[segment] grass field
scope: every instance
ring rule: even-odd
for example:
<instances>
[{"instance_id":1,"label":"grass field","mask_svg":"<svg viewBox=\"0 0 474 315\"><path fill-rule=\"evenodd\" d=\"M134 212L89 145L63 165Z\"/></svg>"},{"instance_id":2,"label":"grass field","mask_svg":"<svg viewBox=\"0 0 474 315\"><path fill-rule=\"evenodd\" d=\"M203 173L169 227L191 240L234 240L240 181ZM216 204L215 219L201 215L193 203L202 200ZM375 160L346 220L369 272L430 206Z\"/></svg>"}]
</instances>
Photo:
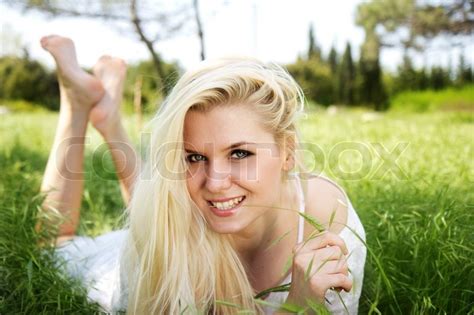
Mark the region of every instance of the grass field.
<instances>
[{"instance_id":1,"label":"grass field","mask_svg":"<svg viewBox=\"0 0 474 315\"><path fill-rule=\"evenodd\" d=\"M443 111L461 111L472 110L474 105L474 85L471 84L456 88L451 87L446 89L436 91L432 90L418 91L407 91L400 93L394 97L391 101L390 107L392 111L409 112L430 112L442 110Z\"/></svg>"},{"instance_id":2,"label":"grass field","mask_svg":"<svg viewBox=\"0 0 474 315\"><path fill-rule=\"evenodd\" d=\"M305 154L309 166L316 172L322 171L345 188L365 227L369 249L359 313L392 314L464 314L474 312L474 256L472 228L474 224L474 117L472 112L393 113L375 114L360 110L345 110L331 115L322 111L311 112L301 125L303 139L308 150ZM41 250L35 245L43 236L34 233L35 216L40 199L37 195L49 148L52 142L57 115L53 113L14 114L0 115L0 314L12 314L93 313L97 306L88 304L79 284L57 273L51 249L45 248ZM96 133L89 133L86 162L86 185L80 234L97 235L119 226L123 206L110 158ZM134 122L130 119L128 126L131 131Z\"/></svg>"}]
</instances>

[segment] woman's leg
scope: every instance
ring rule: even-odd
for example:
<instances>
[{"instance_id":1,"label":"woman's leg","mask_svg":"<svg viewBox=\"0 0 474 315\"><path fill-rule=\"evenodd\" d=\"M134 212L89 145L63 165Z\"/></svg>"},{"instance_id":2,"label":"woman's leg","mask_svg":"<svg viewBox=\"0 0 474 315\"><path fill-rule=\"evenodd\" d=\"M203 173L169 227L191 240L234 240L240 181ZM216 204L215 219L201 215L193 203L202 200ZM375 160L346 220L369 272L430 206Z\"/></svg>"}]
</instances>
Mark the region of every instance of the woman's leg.
<instances>
[{"instance_id":1,"label":"woman's leg","mask_svg":"<svg viewBox=\"0 0 474 315\"><path fill-rule=\"evenodd\" d=\"M94 67L93 72L96 77L100 79L105 90L105 93L101 100L92 108L90 115L90 119L95 128L100 132L107 144L111 153L119 180L123 199L126 204L128 204L134 183L139 170L140 160L123 126L120 114L120 109L123 93L123 88L126 72L126 64L122 59L103 56L98 61Z\"/></svg>"},{"instance_id":2,"label":"woman's leg","mask_svg":"<svg viewBox=\"0 0 474 315\"><path fill-rule=\"evenodd\" d=\"M99 101L105 93L100 81L80 68L77 61L74 45L71 39L58 36L49 36L41 38L41 46L55 58L60 88L60 106L59 119L53 145L51 150L41 186L41 191L47 193L42 207L47 210L57 209L65 218L65 222L59 226L59 239L71 237L75 234L78 225L81 200L83 189L83 166L85 137L90 111L93 105Z\"/></svg>"}]
</instances>

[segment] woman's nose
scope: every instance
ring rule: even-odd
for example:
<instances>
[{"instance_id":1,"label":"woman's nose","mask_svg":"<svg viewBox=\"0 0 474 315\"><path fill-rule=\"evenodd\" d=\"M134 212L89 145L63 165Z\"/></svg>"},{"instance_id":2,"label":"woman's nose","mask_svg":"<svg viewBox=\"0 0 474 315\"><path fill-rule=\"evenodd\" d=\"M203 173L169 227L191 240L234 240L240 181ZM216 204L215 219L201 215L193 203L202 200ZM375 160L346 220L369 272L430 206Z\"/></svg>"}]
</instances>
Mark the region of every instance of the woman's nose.
<instances>
[{"instance_id":1,"label":"woman's nose","mask_svg":"<svg viewBox=\"0 0 474 315\"><path fill-rule=\"evenodd\" d=\"M216 167L216 164L212 164L209 169L206 175L206 187L210 192L217 193L225 190L230 188L232 184L232 178L231 171L230 167Z\"/></svg>"}]
</instances>

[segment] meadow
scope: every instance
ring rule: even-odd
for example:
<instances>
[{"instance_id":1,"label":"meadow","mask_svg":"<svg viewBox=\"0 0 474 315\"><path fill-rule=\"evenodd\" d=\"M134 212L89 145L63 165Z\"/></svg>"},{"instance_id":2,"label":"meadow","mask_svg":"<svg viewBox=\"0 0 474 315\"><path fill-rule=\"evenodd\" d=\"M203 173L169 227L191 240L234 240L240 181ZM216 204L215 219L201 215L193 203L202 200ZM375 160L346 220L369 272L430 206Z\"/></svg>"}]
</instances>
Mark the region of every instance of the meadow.
<instances>
[{"instance_id":1,"label":"meadow","mask_svg":"<svg viewBox=\"0 0 474 315\"><path fill-rule=\"evenodd\" d=\"M474 116L472 111L435 111L427 113L404 113L398 112L374 113L364 109L327 111L314 109L301 122L301 132L305 148L304 155L310 168L315 172L321 172L333 179L345 188L366 229L368 253L360 307L360 314L465 314L474 312L474 233L474 167ZM0 115L0 314L88 314L97 312L97 306L87 302L84 289L75 281L60 273L51 246L38 247L38 241L46 244L51 235L34 232L41 196L37 194L53 136L58 114L50 112L22 113ZM88 132L85 168L86 181L79 234L94 236L120 227L124 207L109 154L97 133ZM139 139L133 117L129 117L126 124L134 139Z\"/></svg>"}]
</instances>

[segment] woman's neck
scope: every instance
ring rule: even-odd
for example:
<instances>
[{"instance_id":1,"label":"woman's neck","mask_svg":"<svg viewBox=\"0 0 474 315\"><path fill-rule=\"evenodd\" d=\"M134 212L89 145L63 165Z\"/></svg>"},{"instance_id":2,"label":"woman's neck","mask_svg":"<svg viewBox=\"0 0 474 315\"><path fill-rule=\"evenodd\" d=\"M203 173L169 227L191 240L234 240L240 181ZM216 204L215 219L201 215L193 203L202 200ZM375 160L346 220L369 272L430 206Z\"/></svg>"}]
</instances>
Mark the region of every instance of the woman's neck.
<instances>
[{"instance_id":1,"label":"woman's neck","mask_svg":"<svg viewBox=\"0 0 474 315\"><path fill-rule=\"evenodd\" d=\"M295 218L295 213L286 209L296 210L297 200L294 188L293 181L288 185L283 185L280 201L273 207L268 209L265 214L261 216L248 227L238 233L232 235L235 249L241 258L245 263L249 264L262 252L269 248L273 242L287 232L292 229L293 222L292 218Z\"/></svg>"}]
</instances>

